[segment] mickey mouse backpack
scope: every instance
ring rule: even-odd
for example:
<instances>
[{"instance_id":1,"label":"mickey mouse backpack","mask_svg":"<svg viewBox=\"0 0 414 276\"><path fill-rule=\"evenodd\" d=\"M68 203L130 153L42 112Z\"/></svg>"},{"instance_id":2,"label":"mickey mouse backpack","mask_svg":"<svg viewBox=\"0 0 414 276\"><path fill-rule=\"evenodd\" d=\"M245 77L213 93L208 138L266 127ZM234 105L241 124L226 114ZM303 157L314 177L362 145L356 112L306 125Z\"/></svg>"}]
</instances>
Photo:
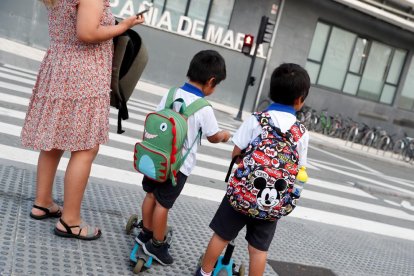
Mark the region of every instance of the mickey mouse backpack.
<instances>
[{"instance_id":1,"label":"mickey mouse backpack","mask_svg":"<svg viewBox=\"0 0 414 276\"><path fill-rule=\"evenodd\" d=\"M262 133L251 142L246 149L241 161L230 177L231 164L226 182L230 176L227 188L227 198L235 210L251 217L264 220L273 221L289 214L296 206L296 197L292 194L294 182L298 173L298 167L299 155L297 151L297 143L307 129L298 120L286 133L282 133L280 129L274 125L269 113L265 112L258 112L253 114L256 118L262 128Z\"/></svg>"},{"instance_id":2,"label":"mickey mouse backpack","mask_svg":"<svg viewBox=\"0 0 414 276\"><path fill-rule=\"evenodd\" d=\"M134 168L149 178L158 182L164 182L170 178L174 187L176 184L176 175L178 171L194 145L201 137L201 129L189 149L182 155L182 148L187 136L188 127L187 122L188 117L192 115L203 107L210 105L207 100L201 98L186 106L183 99L179 98L174 100L176 88L171 88L166 99L165 108L159 111L147 114L144 124L144 136L142 142L136 143L134 153ZM173 108L175 102L182 103L178 113Z\"/></svg>"}]
</instances>

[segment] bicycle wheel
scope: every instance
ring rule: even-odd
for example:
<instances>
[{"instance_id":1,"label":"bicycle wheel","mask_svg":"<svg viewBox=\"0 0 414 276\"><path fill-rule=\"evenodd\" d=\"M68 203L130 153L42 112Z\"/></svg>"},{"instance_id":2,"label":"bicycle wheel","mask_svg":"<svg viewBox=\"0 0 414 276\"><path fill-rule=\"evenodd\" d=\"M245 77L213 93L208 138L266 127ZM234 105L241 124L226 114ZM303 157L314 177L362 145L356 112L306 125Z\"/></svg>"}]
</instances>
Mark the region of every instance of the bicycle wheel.
<instances>
[{"instance_id":1,"label":"bicycle wheel","mask_svg":"<svg viewBox=\"0 0 414 276\"><path fill-rule=\"evenodd\" d=\"M383 150L385 152L387 150L390 140L391 139L387 136L383 136L382 138L377 141L376 145L377 153L379 150Z\"/></svg>"},{"instance_id":2,"label":"bicycle wheel","mask_svg":"<svg viewBox=\"0 0 414 276\"><path fill-rule=\"evenodd\" d=\"M394 154L401 155L403 150L404 150L405 144L403 140L401 139L400 139L396 141L392 150Z\"/></svg>"},{"instance_id":3,"label":"bicycle wheel","mask_svg":"<svg viewBox=\"0 0 414 276\"><path fill-rule=\"evenodd\" d=\"M368 131L362 139L361 142L361 144L366 146L368 147L372 145L373 140L374 136L374 132L372 131Z\"/></svg>"},{"instance_id":4,"label":"bicycle wheel","mask_svg":"<svg viewBox=\"0 0 414 276\"><path fill-rule=\"evenodd\" d=\"M355 136L356 127L351 127L351 128L348 132L345 137L346 142L352 142L353 144L356 134Z\"/></svg>"}]
</instances>

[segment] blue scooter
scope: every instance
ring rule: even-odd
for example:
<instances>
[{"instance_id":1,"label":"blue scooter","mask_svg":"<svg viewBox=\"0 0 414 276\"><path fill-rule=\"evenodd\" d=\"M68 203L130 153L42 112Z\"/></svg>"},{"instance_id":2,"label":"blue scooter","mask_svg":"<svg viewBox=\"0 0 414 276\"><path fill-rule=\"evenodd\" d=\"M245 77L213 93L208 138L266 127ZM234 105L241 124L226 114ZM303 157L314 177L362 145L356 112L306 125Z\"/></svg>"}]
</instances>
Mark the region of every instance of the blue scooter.
<instances>
[{"instance_id":1,"label":"blue scooter","mask_svg":"<svg viewBox=\"0 0 414 276\"><path fill-rule=\"evenodd\" d=\"M212 276L231 276L235 275L240 276L244 276L245 274L245 268L244 263L240 265L238 270L236 270L236 265L233 259L232 260L232 256L235 246L234 240L232 240L227 246L224 255L219 256L212 273ZM202 255L199 260L198 264L199 268L202 264L203 255Z\"/></svg>"},{"instance_id":2,"label":"blue scooter","mask_svg":"<svg viewBox=\"0 0 414 276\"><path fill-rule=\"evenodd\" d=\"M153 262L153 258L145 253L139 243L135 240L134 246L130 254L130 261L135 265L133 271L136 275L137 274L144 271L150 268ZM143 229L143 222L141 219L138 223L138 215L133 214L129 219L126 226L126 232L129 236L134 228ZM173 232L172 228L168 227L166 235L166 243L171 246Z\"/></svg>"}]
</instances>

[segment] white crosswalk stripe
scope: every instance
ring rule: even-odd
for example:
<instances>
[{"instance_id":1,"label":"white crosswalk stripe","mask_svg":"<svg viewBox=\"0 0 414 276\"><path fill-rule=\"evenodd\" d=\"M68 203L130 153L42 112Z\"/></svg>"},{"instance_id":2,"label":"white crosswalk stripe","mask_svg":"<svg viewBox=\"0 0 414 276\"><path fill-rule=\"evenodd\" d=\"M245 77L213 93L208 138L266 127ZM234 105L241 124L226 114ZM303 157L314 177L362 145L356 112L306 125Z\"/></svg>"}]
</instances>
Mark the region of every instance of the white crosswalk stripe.
<instances>
[{"instance_id":1,"label":"white crosswalk stripe","mask_svg":"<svg viewBox=\"0 0 414 276\"><path fill-rule=\"evenodd\" d=\"M300 206L292 213L291 217L314 221L403 239L414 240L414 227L404 227L386 222L388 217L406 222L414 222L414 215L406 212L391 205L387 206L379 202L377 198L346 183L334 183L311 177L303 193L303 199L321 203L318 208L311 208L307 206ZM8 144L6 137L13 137L15 142L20 135L22 125L32 89L30 87L34 84L36 72L9 65L0 65L0 159L15 161L36 166L38 153L18 146ZM123 122L123 126L128 132L121 135L110 132L110 142L100 147L99 156L112 158L118 164L122 164L123 169L116 168L107 163L95 162L92 169L91 176L100 179L105 179L127 184L140 185L142 175L134 171L132 166L133 148L136 142L140 140L142 134L145 115L155 109L157 103L134 99L128 101L130 120ZM197 156L198 164L183 191L183 195L196 197L207 200L220 202L225 192L225 184L223 180L230 162L230 155L233 148L232 144L212 144L203 138L202 146L206 151L200 151ZM351 209L375 215L375 218L369 219L334 211L341 209ZM326 170L329 165L320 160L310 159L310 169L317 171L319 167ZM237 126L224 122L219 122L220 127L234 132ZM111 109L110 125L117 126L116 118L117 110ZM400 181L408 187L411 182L405 179L395 179L388 177L388 181ZM59 165L59 170L65 170L68 160L64 157ZM220 189L209 186L209 180L221 184ZM139 132L139 137L132 137L128 135L129 131ZM342 168L338 165L336 170L332 165L330 169L334 171ZM203 183L194 183L198 179L204 179ZM375 175L375 169L367 172ZM336 208L324 207L324 205L334 206ZM376 217L385 218L379 221ZM412 208L411 204L403 203ZM10 93L15 90L18 94ZM354 169L356 173L359 169Z\"/></svg>"}]
</instances>

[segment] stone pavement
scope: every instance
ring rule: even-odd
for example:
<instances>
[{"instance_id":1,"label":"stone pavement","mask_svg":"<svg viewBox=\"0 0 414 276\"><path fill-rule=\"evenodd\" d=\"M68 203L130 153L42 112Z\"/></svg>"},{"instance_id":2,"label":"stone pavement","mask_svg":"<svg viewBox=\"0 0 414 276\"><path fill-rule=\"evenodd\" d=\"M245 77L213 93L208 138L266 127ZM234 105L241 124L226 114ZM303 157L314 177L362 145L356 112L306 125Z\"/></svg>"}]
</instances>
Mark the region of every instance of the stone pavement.
<instances>
[{"instance_id":1,"label":"stone pavement","mask_svg":"<svg viewBox=\"0 0 414 276\"><path fill-rule=\"evenodd\" d=\"M0 159L0 275L132 275L132 268L129 259L130 252L134 244L133 235L129 236L125 232L125 225L131 214L138 214L144 193L138 185L131 185L91 178L84 197L81 216L89 223L101 227L104 235L97 241L82 241L58 237L53 234L53 229L56 219L38 221L30 218L29 213L35 194L35 183L36 175L35 166ZM338 275L414 275L412 260L414 246L412 242L295 218L287 217L279 221L277 233L269 251L269 263L280 262L297 263L303 266L322 267ZM176 260L172 266L155 265L143 275L192 275L198 259L205 248L211 235L208 225L219 203L187 196L181 196L170 214L169 221L174 230L174 235L171 253ZM237 264L249 264L243 230L236 241L236 248L233 256ZM59 171L56 180L54 195L55 200L61 205L63 198L63 173ZM277 273L267 264L265 275L277 275ZM306 274L302 268L303 273L290 275L333 275L331 274Z\"/></svg>"}]
</instances>

